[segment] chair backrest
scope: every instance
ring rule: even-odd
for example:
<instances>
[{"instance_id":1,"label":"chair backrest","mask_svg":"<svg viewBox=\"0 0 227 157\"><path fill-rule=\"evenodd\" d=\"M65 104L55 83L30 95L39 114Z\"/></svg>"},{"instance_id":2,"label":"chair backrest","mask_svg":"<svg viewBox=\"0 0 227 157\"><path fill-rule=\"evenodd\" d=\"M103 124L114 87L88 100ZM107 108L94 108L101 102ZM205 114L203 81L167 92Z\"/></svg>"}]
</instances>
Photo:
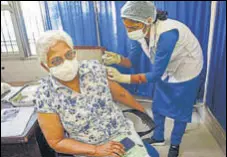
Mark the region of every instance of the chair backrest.
<instances>
[{"instance_id":1,"label":"chair backrest","mask_svg":"<svg viewBox=\"0 0 227 157\"><path fill-rule=\"evenodd\" d=\"M101 64L102 62L102 55L103 55L105 50L107 50L103 47L95 46L75 46L74 48L77 52L77 56L78 60L95 60L93 59L100 61Z\"/></svg>"},{"instance_id":2,"label":"chair backrest","mask_svg":"<svg viewBox=\"0 0 227 157\"><path fill-rule=\"evenodd\" d=\"M141 120L143 124L145 124L148 128L147 130L141 131L137 131L137 132L140 137L142 137L151 133L155 128L156 127L154 122L152 118L147 114L142 112L135 109L125 109L127 110L123 110L123 112L127 118L127 114L125 113L129 113L133 114Z\"/></svg>"}]
</instances>

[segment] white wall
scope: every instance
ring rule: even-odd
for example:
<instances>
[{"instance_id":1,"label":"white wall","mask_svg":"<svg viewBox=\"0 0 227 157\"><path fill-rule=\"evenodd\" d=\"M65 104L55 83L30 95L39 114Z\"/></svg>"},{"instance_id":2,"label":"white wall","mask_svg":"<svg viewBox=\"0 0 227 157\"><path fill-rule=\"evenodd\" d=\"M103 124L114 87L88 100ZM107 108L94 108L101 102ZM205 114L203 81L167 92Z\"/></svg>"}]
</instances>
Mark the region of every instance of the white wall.
<instances>
[{"instance_id":1,"label":"white wall","mask_svg":"<svg viewBox=\"0 0 227 157\"><path fill-rule=\"evenodd\" d=\"M1 69L1 76L3 77L0 79L6 82L24 82L37 80L46 75L48 75L46 71L41 67L37 58L31 58L24 60L15 60L17 59L11 60L4 60L2 57L1 62L2 60ZM101 49L93 49L89 48L87 49L83 48L79 49L77 47L77 58L78 60L82 60L87 59L85 60L96 59L100 61L101 62L102 61L101 56L102 58L103 50ZM4 67L5 69L3 70L2 68Z\"/></svg>"},{"instance_id":2,"label":"white wall","mask_svg":"<svg viewBox=\"0 0 227 157\"><path fill-rule=\"evenodd\" d=\"M10 82L22 82L33 81L47 75L47 74L41 67L37 59L23 60L5 60L1 59L1 81ZM4 67L4 71L3 69Z\"/></svg>"}]
</instances>

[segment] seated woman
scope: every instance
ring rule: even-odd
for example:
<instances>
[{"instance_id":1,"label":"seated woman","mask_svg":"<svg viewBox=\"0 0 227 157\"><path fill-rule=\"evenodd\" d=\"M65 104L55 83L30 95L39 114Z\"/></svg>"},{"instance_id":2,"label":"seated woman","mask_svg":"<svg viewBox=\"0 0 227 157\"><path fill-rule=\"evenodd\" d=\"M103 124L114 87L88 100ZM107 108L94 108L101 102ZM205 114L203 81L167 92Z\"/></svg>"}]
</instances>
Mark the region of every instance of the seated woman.
<instances>
[{"instance_id":1,"label":"seated woman","mask_svg":"<svg viewBox=\"0 0 227 157\"><path fill-rule=\"evenodd\" d=\"M36 94L36 100L39 124L49 145L57 152L75 155L76 157L83 156L106 157L108 156L119 157L123 155L130 157L134 156L141 157L149 156L144 146L142 141L136 132L131 121L125 118L122 112L116 104L115 101L117 101L144 112L144 108L123 88L118 83L107 80L105 66L94 60L90 61L78 61L76 57L76 52L73 48L73 42L69 35L62 31L47 31L41 36L37 42L37 51L42 65L50 74L49 76L41 80L41 84ZM134 148L126 152L126 151L120 141L127 137L132 140L135 144ZM64 130L68 133L69 137L64 136ZM136 150L138 154L134 154L133 150Z\"/></svg>"}]
</instances>

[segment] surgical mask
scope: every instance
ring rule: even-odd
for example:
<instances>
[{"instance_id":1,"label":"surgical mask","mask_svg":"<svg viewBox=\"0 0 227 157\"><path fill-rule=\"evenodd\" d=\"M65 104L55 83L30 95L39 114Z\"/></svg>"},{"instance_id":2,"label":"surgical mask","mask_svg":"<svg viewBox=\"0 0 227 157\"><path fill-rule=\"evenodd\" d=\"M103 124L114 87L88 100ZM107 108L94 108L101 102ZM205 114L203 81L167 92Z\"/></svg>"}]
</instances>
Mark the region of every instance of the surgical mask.
<instances>
[{"instance_id":1,"label":"surgical mask","mask_svg":"<svg viewBox=\"0 0 227 157\"><path fill-rule=\"evenodd\" d=\"M73 80L76 76L78 72L79 67L79 63L75 57L73 60L66 60L60 65L55 67L51 67L50 69L50 73L55 77L63 81L69 81Z\"/></svg>"},{"instance_id":2,"label":"surgical mask","mask_svg":"<svg viewBox=\"0 0 227 157\"><path fill-rule=\"evenodd\" d=\"M128 33L128 37L133 40L139 40L143 38L147 35L148 29L147 30L145 34L143 31L144 28L141 29L135 31L129 32Z\"/></svg>"},{"instance_id":3,"label":"surgical mask","mask_svg":"<svg viewBox=\"0 0 227 157\"><path fill-rule=\"evenodd\" d=\"M138 40L143 38L147 35L143 33L143 29L141 29L139 30L133 31L128 33L128 37L133 40Z\"/></svg>"}]
</instances>

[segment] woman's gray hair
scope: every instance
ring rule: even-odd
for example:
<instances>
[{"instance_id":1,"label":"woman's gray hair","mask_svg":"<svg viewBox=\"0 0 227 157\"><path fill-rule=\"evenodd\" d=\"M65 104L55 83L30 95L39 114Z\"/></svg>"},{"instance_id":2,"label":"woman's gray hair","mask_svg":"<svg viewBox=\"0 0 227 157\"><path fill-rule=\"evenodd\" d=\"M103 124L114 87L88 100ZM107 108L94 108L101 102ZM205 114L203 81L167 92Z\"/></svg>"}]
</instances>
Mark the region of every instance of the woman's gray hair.
<instances>
[{"instance_id":1,"label":"woman's gray hair","mask_svg":"<svg viewBox=\"0 0 227 157\"><path fill-rule=\"evenodd\" d=\"M73 43L72 39L66 32L59 30L51 30L43 33L39 38L36 43L36 49L37 55L38 55L41 62L45 64L47 63L47 53L48 53L50 48L55 45L58 41L62 41L66 43L72 50L73 48Z\"/></svg>"}]
</instances>

